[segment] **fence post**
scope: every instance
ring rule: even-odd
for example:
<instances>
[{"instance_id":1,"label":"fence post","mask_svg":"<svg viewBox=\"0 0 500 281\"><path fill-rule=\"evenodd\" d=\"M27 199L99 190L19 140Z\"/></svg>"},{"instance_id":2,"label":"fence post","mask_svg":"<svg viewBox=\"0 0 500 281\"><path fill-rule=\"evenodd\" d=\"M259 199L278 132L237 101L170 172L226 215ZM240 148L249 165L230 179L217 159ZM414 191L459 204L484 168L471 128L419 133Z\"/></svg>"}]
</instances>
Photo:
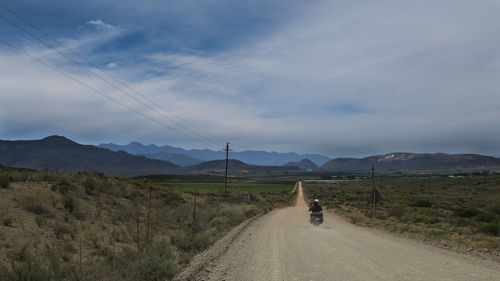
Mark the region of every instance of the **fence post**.
<instances>
[{"instance_id":1,"label":"fence post","mask_svg":"<svg viewBox=\"0 0 500 281\"><path fill-rule=\"evenodd\" d=\"M140 251L140 234L139 229L140 231L139 226L139 214L137 214L136 224L137 230L137 250Z\"/></svg>"},{"instance_id":2,"label":"fence post","mask_svg":"<svg viewBox=\"0 0 500 281\"><path fill-rule=\"evenodd\" d=\"M195 233L196 223L196 207L197 201L196 203L197 197L197 189L195 186L194 194L194 198L193 211L192 228L192 232Z\"/></svg>"},{"instance_id":3,"label":"fence post","mask_svg":"<svg viewBox=\"0 0 500 281\"><path fill-rule=\"evenodd\" d=\"M80 235L79 240L79 263L81 266L82 262L82 240Z\"/></svg>"},{"instance_id":4,"label":"fence post","mask_svg":"<svg viewBox=\"0 0 500 281\"><path fill-rule=\"evenodd\" d=\"M148 204L147 221L147 228L146 239L146 243L150 244L151 236L150 230L151 226L150 219L151 206L151 202L152 186L149 186L149 193Z\"/></svg>"}]
</instances>

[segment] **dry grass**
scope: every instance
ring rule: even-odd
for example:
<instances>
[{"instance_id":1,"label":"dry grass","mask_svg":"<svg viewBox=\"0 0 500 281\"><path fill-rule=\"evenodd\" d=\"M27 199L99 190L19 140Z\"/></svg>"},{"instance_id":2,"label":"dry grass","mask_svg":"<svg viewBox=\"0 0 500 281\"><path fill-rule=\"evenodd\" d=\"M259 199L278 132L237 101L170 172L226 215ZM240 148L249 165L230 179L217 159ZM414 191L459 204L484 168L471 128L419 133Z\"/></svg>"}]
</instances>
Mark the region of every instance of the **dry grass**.
<instances>
[{"instance_id":1,"label":"dry grass","mask_svg":"<svg viewBox=\"0 0 500 281\"><path fill-rule=\"evenodd\" d=\"M0 280L162 280L169 279L197 253L208 247L232 228L248 218L281 205L290 204L292 197L286 194L253 194L249 197L247 193L209 193L197 194L196 217L193 224L193 210L194 194L170 189L143 179L125 179L113 178L94 173L78 173L69 175L48 171L35 172L1 167L0 180L7 178L7 182L0 190ZM149 189L151 193L150 209L148 213Z\"/></svg>"}]
</instances>

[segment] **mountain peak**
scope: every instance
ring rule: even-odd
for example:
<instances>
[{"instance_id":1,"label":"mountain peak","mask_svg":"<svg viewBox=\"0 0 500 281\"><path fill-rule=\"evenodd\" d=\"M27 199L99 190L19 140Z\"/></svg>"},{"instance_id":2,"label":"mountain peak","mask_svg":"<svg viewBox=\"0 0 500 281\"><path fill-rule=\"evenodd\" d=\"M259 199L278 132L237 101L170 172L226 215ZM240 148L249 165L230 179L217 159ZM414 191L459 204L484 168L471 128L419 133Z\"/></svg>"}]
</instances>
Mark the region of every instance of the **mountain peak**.
<instances>
[{"instance_id":1,"label":"mountain peak","mask_svg":"<svg viewBox=\"0 0 500 281\"><path fill-rule=\"evenodd\" d=\"M294 166L298 167L302 169L314 169L319 167L315 164L315 163L308 159L302 159L299 161L286 163L286 164L282 166Z\"/></svg>"},{"instance_id":2,"label":"mountain peak","mask_svg":"<svg viewBox=\"0 0 500 281\"><path fill-rule=\"evenodd\" d=\"M50 135L52 136L48 136L40 140L43 142L48 143L74 143L73 141L63 136L55 135Z\"/></svg>"}]
</instances>

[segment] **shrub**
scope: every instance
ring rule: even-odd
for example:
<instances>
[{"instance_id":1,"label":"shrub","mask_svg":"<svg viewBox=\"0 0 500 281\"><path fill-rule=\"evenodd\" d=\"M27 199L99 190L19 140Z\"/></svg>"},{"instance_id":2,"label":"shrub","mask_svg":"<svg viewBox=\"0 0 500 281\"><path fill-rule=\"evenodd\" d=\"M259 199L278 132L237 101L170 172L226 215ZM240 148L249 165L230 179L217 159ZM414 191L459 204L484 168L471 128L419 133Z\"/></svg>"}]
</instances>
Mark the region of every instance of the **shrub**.
<instances>
[{"instance_id":1,"label":"shrub","mask_svg":"<svg viewBox=\"0 0 500 281\"><path fill-rule=\"evenodd\" d=\"M97 186L97 183L95 179L90 175L88 175L85 180L84 179L83 185L87 194L92 195Z\"/></svg>"},{"instance_id":2,"label":"shrub","mask_svg":"<svg viewBox=\"0 0 500 281\"><path fill-rule=\"evenodd\" d=\"M68 212L72 213L73 212L76 210L78 203L78 202L74 197L68 196L64 196L63 198L63 202L64 208L68 210Z\"/></svg>"},{"instance_id":3,"label":"shrub","mask_svg":"<svg viewBox=\"0 0 500 281\"><path fill-rule=\"evenodd\" d=\"M18 264L14 263L12 267L11 280L34 281L43 281L56 280L56 276L49 270L42 268L38 262L32 262L30 263L24 263Z\"/></svg>"},{"instance_id":4,"label":"shrub","mask_svg":"<svg viewBox=\"0 0 500 281\"><path fill-rule=\"evenodd\" d=\"M62 181L61 181L52 186L51 190L56 191L62 194L66 194L72 187L72 185L68 182L64 180Z\"/></svg>"},{"instance_id":5,"label":"shrub","mask_svg":"<svg viewBox=\"0 0 500 281\"><path fill-rule=\"evenodd\" d=\"M170 206L177 205L184 203L185 203L185 199L182 196L175 192L166 191L159 193L159 196L163 201L165 204Z\"/></svg>"},{"instance_id":6,"label":"shrub","mask_svg":"<svg viewBox=\"0 0 500 281\"><path fill-rule=\"evenodd\" d=\"M493 206L489 208L489 211L498 215L500 215L500 206Z\"/></svg>"},{"instance_id":7,"label":"shrub","mask_svg":"<svg viewBox=\"0 0 500 281\"><path fill-rule=\"evenodd\" d=\"M481 213L477 208L473 207L472 207L462 206L464 207L459 207L454 210L455 214L461 217L467 218L469 217L473 217Z\"/></svg>"},{"instance_id":8,"label":"shrub","mask_svg":"<svg viewBox=\"0 0 500 281\"><path fill-rule=\"evenodd\" d=\"M244 212L244 215L248 218L250 218L256 216L258 213L255 209L251 208L253 209L249 209Z\"/></svg>"},{"instance_id":9,"label":"shrub","mask_svg":"<svg viewBox=\"0 0 500 281\"><path fill-rule=\"evenodd\" d=\"M431 208L433 204L432 202L425 200L419 200L417 201L412 203L411 206L418 207Z\"/></svg>"},{"instance_id":10,"label":"shrub","mask_svg":"<svg viewBox=\"0 0 500 281\"><path fill-rule=\"evenodd\" d=\"M181 249L185 251L201 251L205 249L209 246L210 246L211 242L210 238L206 234L202 233L194 235L187 235L183 234L179 235L176 235L172 237L172 244Z\"/></svg>"},{"instance_id":11,"label":"shrub","mask_svg":"<svg viewBox=\"0 0 500 281\"><path fill-rule=\"evenodd\" d=\"M43 216L39 215L35 217L35 221L38 227L41 227L46 223L47 219Z\"/></svg>"},{"instance_id":12,"label":"shrub","mask_svg":"<svg viewBox=\"0 0 500 281\"><path fill-rule=\"evenodd\" d=\"M483 214L479 214L477 217L478 220L484 222L492 222L494 221L496 216L495 215L494 213L481 213Z\"/></svg>"},{"instance_id":13,"label":"shrub","mask_svg":"<svg viewBox=\"0 0 500 281\"><path fill-rule=\"evenodd\" d=\"M389 209L388 213L389 215L390 216L397 217L399 218L404 216L405 215L405 211L404 208L400 207L396 207L396 208Z\"/></svg>"},{"instance_id":14,"label":"shrub","mask_svg":"<svg viewBox=\"0 0 500 281\"><path fill-rule=\"evenodd\" d=\"M450 232L445 230L433 229L428 231L428 234L432 236L445 236L450 234Z\"/></svg>"},{"instance_id":15,"label":"shrub","mask_svg":"<svg viewBox=\"0 0 500 281\"><path fill-rule=\"evenodd\" d=\"M31 196L25 196L24 201L22 201L22 204L25 210L30 211L34 213L39 215L42 214L49 214L50 212L49 210L44 204L39 197Z\"/></svg>"},{"instance_id":16,"label":"shrub","mask_svg":"<svg viewBox=\"0 0 500 281\"><path fill-rule=\"evenodd\" d=\"M54 227L54 231L56 238L61 239L66 234L68 234L72 236L74 235L74 230L69 226L65 224L58 224Z\"/></svg>"},{"instance_id":17,"label":"shrub","mask_svg":"<svg viewBox=\"0 0 500 281\"><path fill-rule=\"evenodd\" d=\"M0 187L3 188L8 188L10 180L10 178L8 174L3 172L0 172Z\"/></svg>"},{"instance_id":18,"label":"shrub","mask_svg":"<svg viewBox=\"0 0 500 281\"><path fill-rule=\"evenodd\" d=\"M13 221L14 221L12 217L8 216L10 217L6 217L2 220L4 221L2 222L4 226L11 226L13 225Z\"/></svg>"},{"instance_id":19,"label":"shrub","mask_svg":"<svg viewBox=\"0 0 500 281\"><path fill-rule=\"evenodd\" d=\"M431 219L427 216L423 215L419 213L413 213L415 214L408 215L401 218L401 220L407 222L420 223L424 223L428 224L431 223Z\"/></svg>"},{"instance_id":20,"label":"shrub","mask_svg":"<svg viewBox=\"0 0 500 281\"><path fill-rule=\"evenodd\" d=\"M480 228L479 231L486 234L495 236L499 236L500 232L500 223L496 222L498 223L490 223Z\"/></svg>"},{"instance_id":21,"label":"shrub","mask_svg":"<svg viewBox=\"0 0 500 281\"><path fill-rule=\"evenodd\" d=\"M121 272L125 280L147 280L145 281L170 280L178 271L178 267L173 258L168 243L164 241L160 241L146 248L144 252L138 252L126 247L114 259L113 265L117 271Z\"/></svg>"},{"instance_id":22,"label":"shrub","mask_svg":"<svg viewBox=\"0 0 500 281\"><path fill-rule=\"evenodd\" d=\"M164 256L158 255L146 254L144 257L134 262L130 265L129 272L129 276L130 280L145 281L162 281L166 279L166 278L171 279L175 275L177 271L177 267L175 263L172 258Z\"/></svg>"}]
</instances>

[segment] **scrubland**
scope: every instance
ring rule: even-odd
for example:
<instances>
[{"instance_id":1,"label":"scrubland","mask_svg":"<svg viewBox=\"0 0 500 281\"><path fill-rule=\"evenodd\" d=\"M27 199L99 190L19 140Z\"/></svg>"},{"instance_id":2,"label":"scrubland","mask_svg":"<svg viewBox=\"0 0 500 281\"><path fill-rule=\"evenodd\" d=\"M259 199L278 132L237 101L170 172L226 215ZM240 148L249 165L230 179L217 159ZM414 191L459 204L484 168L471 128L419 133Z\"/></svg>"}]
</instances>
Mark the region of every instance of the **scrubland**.
<instances>
[{"instance_id":1,"label":"scrubland","mask_svg":"<svg viewBox=\"0 0 500 281\"><path fill-rule=\"evenodd\" d=\"M232 228L248 218L268 211L275 207L290 204L294 197L289 193L238 193L210 192L198 193L182 191L145 179L114 178L97 173L86 173L64 174L52 171L34 171L0 167L0 280L169 280L198 253L210 246Z\"/></svg>"},{"instance_id":2,"label":"scrubland","mask_svg":"<svg viewBox=\"0 0 500 281\"><path fill-rule=\"evenodd\" d=\"M381 228L402 235L420 239L445 248L452 248L460 251L481 254L486 254L500 261L500 177L495 176L487 177L471 177L453 178L435 177L419 178L391 177L377 178L375 183L380 196L376 206L376 215L374 216L372 201L372 179L325 182L304 182L304 190L307 197L320 199L324 206L346 217L353 223L360 225Z\"/></svg>"}]
</instances>

